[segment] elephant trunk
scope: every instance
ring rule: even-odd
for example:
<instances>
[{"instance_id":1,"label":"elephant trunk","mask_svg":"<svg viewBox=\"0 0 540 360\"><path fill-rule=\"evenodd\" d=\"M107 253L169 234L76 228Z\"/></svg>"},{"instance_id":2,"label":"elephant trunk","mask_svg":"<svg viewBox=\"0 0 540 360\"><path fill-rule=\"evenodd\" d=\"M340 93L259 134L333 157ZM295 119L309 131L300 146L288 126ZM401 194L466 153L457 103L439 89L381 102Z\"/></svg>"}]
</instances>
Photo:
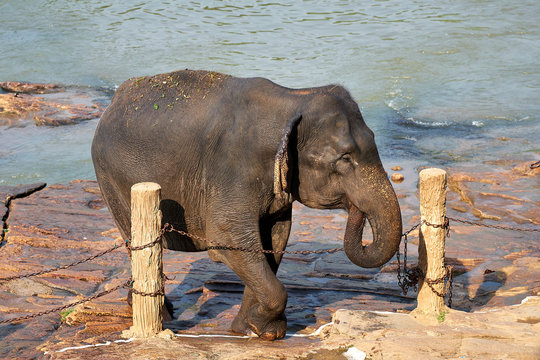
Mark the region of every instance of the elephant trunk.
<instances>
[{"instance_id":1,"label":"elephant trunk","mask_svg":"<svg viewBox=\"0 0 540 360\"><path fill-rule=\"evenodd\" d=\"M373 204L365 207L365 212L360 210L358 206L351 201L349 202L348 211L349 214L344 239L344 248L348 257L352 262L361 267L370 268L382 266L392 258L398 249L400 243L402 231L402 224L400 208L396 195L385 173L383 183L380 182L375 193L370 193L374 196L366 202ZM362 237L366 217L371 226L373 234L373 242L366 246L362 244Z\"/></svg>"}]
</instances>

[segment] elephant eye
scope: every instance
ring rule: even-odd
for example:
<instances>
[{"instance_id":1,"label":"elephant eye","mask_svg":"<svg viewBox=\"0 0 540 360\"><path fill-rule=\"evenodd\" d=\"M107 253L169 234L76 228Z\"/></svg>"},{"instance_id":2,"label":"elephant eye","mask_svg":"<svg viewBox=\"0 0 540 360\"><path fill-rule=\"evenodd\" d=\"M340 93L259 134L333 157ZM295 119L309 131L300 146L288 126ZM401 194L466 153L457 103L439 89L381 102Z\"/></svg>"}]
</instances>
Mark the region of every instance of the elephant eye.
<instances>
[{"instance_id":1,"label":"elephant eye","mask_svg":"<svg viewBox=\"0 0 540 360\"><path fill-rule=\"evenodd\" d=\"M344 154L341 158L341 160L348 162L352 162L352 158L350 154Z\"/></svg>"},{"instance_id":2,"label":"elephant eye","mask_svg":"<svg viewBox=\"0 0 540 360\"><path fill-rule=\"evenodd\" d=\"M350 153L345 153L347 154L344 154L340 157L335 165L335 168L338 173L344 174L353 169L356 163L353 159Z\"/></svg>"}]
</instances>

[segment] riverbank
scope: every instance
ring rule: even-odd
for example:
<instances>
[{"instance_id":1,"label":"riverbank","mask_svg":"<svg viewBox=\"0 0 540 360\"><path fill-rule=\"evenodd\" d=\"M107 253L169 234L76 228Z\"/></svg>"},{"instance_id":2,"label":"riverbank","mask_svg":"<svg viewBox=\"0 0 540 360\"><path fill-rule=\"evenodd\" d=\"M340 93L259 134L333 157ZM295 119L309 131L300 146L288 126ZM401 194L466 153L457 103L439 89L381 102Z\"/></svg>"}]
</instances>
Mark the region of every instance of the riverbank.
<instances>
[{"instance_id":1,"label":"riverbank","mask_svg":"<svg viewBox=\"0 0 540 360\"><path fill-rule=\"evenodd\" d=\"M293 333L280 341L270 343L254 338L215 337L211 338L177 336L172 339L124 340L112 335L95 338L92 344L66 347L67 344L57 344L47 347L46 356L53 359L89 359L95 357L113 359L143 359L176 358L203 359L213 358L237 360L250 359L299 359L330 360L339 359L358 360L366 358L371 360L388 359L406 360L427 359L538 359L540 348L537 341L540 330L540 320L537 316L540 310L540 296L526 298L521 304L479 312L469 313L449 310L439 325L427 325L417 322L407 314L401 313L353 310L337 310L333 317L333 321L309 338L296 338Z\"/></svg>"},{"instance_id":2,"label":"riverbank","mask_svg":"<svg viewBox=\"0 0 540 360\"><path fill-rule=\"evenodd\" d=\"M381 160L390 176L394 166L402 166L403 182L394 184L399 196L406 231L419 222L416 186L418 171L423 165L449 170L448 216L493 225L530 228L539 226L540 174L527 170L528 164L539 160L540 54L539 0L474 2L466 0L438 3L414 0L365 2L361 8L354 2L239 2L207 6L193 2L168 6L163 1L149 0L135 3L94 1L0 2L0 24L3 55L0 59L0 81L13 80L63 84L39 87L38 92L62 91L30 94L23 88L0 90L14 105L4 120L0 114L0 186L15 186L0 190L0 214L5 226L0 243L0 276L37 271L88 257L121 241L93 182L72 179L95 179L89 148L99 114L110 101L112 90L130 77L157 74L186 68L211 70L242 77L263 77L292 88L339 84L345 86L356 100L369 127L374 131ZM341 358L345 348L353 344L372 358L428 357L437 358L518 358L520 349L532 350L527 332L538 333L537 312L530 300L517 307L523 300L538 293L538 235L473 226L452 222L446 255L455 272L454 307L476 320L461 319L450 327L452 313L440 326L424 327L407 322L405 331L397 321L414 306L414 293L403 296L397 286L395 259L382 269L367 270L354 267L342 253L313 257L286 257L278 275L289 290L289 334L309 334L329 322L338 309L392 311L391 318L374 317L343 332L321 337L290 337L272 344L253 339L182 338L147 342L114 342L130 322L129 308L125 304L125 289L81 306L70 313L55 313L17 324L0 324L0 358L101 358L204 357ZM166 325L176 333L227 333L240 302L242 287L230 271L211 262L204 254L165 253L166 272L174 277L165 287L175 306L175 321ZM115 286L130 276L126 252L118 249L91 262L56 273L0 284L0 321L58 306ZM346 215L296 207L289 249L312 249L341 246ZM416 263L417 232L409 235L408 264ZM496 332L504 311L525 311ZM50 185L32 194L31 184L42 182ZM502 310L476 316L473 311ZM0 100L0 113L8 108ZM496 344L516 344L500 349Z\"/></svg>"},{"instance_id":3,"label":"riverbank","mask_svg":"<svg viewBox=\"0 0 540 360\"><path fill-rule=\"evenodd\" d=\"M93 357L120 358L157 358L171 356L237 358L281 358L318 359L339 358L352 345L368 354L368 358L415 358L421 352L432 358L534 358L540 350L529 336L539 336L538 302L536 298L524 299L540 294L540 251L537 233L514 232L451 223L451 236L447 242L447 262L454 265L453 308L462 312L451 312L440 326L418 324L404 315L415 308L415 293L403 295L397 285L395 259L381 269L362 269L351 264L343 253L302 256L286 255L278 275L288 290L288 335L284 340L268 343L255 338L193 338L177 337L173 340L118 342L121 331L131 326L130 308L125 304L126 288L74 308L70 313L55 313L20 323L0 326L0 338L3 344L1 357L89 358ZM94 181L77 180L66 184L5 187L0 189L6 205L4 212L6 234L0 250L0 268L6 276L43 270L90 256L122 242L100 196L99 189ZM241 301L242 283L227 267L210 261L205 253L179 253L164 251L164 271L171 279L166 284L166 294L175 307L174 320L164 325L179 335L231 334L229 328ZM506 171L489 173L464 173L450 169L448 203L449 215L487 223L533 228L540 223L539 205L529 198L527 187L534 191L540 170L527 168L526 163L508 163ZM117 249L93 261L62 271L0 284L1 319L12 318L60 306L114 287L129 277L129 262L124 249ZM341 247L346 219L346 213L314 210L295 204L289 250ZM401 203L405 230L419 220L415 192L416 170L402 165L405 181L395 185ZM409 236L409 264L415 264L417 256L417 231ZM334 319L334 324L326 327L317 335L309 336ZM78 347L109 342L110 346ZM369 311L388 311L394 315L374 313Z\"/></svg>"}]
</instances>

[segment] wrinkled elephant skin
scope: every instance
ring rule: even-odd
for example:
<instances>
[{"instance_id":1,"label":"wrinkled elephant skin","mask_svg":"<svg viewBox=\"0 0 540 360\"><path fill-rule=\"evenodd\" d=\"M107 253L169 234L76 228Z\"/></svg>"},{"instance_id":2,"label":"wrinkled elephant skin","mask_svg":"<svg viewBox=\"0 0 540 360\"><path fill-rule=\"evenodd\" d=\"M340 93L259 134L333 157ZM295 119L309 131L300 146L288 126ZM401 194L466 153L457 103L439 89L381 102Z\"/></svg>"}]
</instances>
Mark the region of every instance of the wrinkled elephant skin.
<instances>
[{"instance_id":1,"label":"wrinkled elephant skin","mask_svg":"<svg viewBox=\"0 0 540 360\"><path fill-rule=\"evenodd\" d=\"M399 245L402 225L398 201L378 156L373 133L365 124L357 104L343 87L335 85L304 89L288 89L262 78L238 78L213 72L187 70L166 74L130 79L120 86L98 125L92 145L92 155L98 182L109 209L124 237L130 235L130 187L137 182L155 182L161 185L163 222L200 237L190 238L174 233L165 233L164 247L180 251L200 251L206 247L206 239L214 244L280 250L285 249L290 232L292 204L295 200L313 208L347 210L350 214L345 235L346 254L355 264L365 267L379 267L393 256ZM211 249L209 256L228 265L246 285L241 307L231 327L235 332L246 333L252 330L262 338L270 340L282 338L286 330L285 310L287 299L285 288L275 276L282 256ZM370 222L374 235L373 244L362 246L362 230L366 219Z\"/></svg>"}]
</instances>

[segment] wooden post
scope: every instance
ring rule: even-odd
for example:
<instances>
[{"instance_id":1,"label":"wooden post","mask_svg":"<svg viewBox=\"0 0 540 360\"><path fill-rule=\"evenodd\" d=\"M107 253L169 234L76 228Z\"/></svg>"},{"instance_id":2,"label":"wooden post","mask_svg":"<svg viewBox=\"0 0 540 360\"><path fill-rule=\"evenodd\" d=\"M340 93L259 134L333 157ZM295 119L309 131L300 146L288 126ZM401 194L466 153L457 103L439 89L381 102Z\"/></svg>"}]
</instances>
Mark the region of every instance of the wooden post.
<instances>
[{"instance_id":1,"label":"wooden post","mask_svg":"<svg viewBox=\"0 0 540 360\"><path fill-rule=\"evenodd\" d=\"M158 184L146 182L133 185L131 189L131 246L136 247L151 243L159 236L161 225L160 196L161 188ZM159 242L154 245L145 249L132 251L132 276L134 290L145 293L153 293L162 289L162 246ZM151 296L144 296L132 293L133 326L129 331L133 337L148 337L157 336L162 330L162 310L164 299L163 295Z\"/></svg>"},{"instance_id":2,"label":"wooden post","mask_svg":"<svg viewBox=\"0 0 540 360\"><path fill-rule=\"evenodd\" d=\"M433 280L442 278L445 274L445 241L446 229L443 227L436 227L425 224L424 221L431 224L440 225L445 224L446 214L446 197L447 175L444 170L433 168L421 170L419 177L419 192L421 219L423 223L420 228L419 243L419 258L418 263L420 268L427 279ZM446 309L443 298L435 293L429 285L421 278L418 287L417 307L412 314L417 315L422 315L423 318L437 319ZM444 282L431 285L439 293L444 294Z\"/></svg>"}]
</instances>

